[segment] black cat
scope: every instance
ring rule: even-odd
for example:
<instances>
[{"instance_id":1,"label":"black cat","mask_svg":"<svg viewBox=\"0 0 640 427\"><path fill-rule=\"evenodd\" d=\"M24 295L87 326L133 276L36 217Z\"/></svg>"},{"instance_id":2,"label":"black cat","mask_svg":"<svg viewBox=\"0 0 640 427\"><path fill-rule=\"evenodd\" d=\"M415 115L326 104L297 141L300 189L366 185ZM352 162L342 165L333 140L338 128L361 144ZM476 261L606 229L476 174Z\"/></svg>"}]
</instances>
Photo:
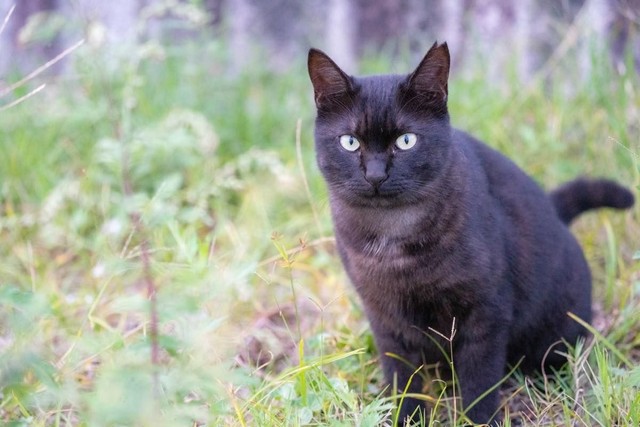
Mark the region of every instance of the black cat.
<instances>
[{"instance_id":1,"label":"black cat","mask_svg":"<svg viewBox=\"0 0 640 427\"><path fill-rule=\"evenodd\" d=\"M591 277L582 251L566 225L584 210L600 207L628 208L634 203L631 192L608 180L575 180L548 195L510 160L467 134L450 126L447 104L450 57L447 44L435 44L412 74L365 77L349 77L322 51L311 49L307 66L314 89L317 111L315 138L318 165L328 185L337 245L343 264L362 301L378 347L386 380L391 384L396 378L398 389L420 394L423 384L418 374L407 384L416 366L447 362L442 350L451 345L436 332L449 336L454 320L456 332L451 344L453 363L466 415L474 422L494 421L499 405L497 389L470 405L505 376L505 366L519 364L526 371L563 364L564 360L554 349L562 349L559 340L572 344L587 332L566 314L570 311L586 321L591 321ZM425 405L419 399L405 398L399 413L401 420L417 420Z\"/></svg>"}]
</instances>

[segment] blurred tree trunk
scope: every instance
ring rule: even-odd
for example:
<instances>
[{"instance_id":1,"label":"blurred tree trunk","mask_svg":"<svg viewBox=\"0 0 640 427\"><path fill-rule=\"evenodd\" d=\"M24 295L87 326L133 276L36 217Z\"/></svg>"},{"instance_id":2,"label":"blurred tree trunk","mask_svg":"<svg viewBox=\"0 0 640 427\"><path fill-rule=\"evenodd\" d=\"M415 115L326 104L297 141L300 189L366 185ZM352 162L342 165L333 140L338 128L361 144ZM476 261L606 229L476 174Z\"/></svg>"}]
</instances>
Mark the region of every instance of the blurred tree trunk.
<instances>
[{"instance_id":1,"label":"blurred tree trunk","mask_svg":"<svg viewBox=\"0 0 640 427\"><path fill-rule=\"evenodd\" d=\"M359 54L364 53L367 47L373 47L377 49L388 48L392 50L397 50L398 46L399 37L409 27L408 23L404 20L408 5L406 0L355 0L354 16L352 18L353 25L358 28L357 48Z\"/></svg>"},{"instance_id":2,"label":"blurred tree trunk","mask_svg":"<svg viewBox=\"0 0 640 427\"><path fill-rule=\"evenodd\" d=\"M205 0L204 5L206 10L209 14L211 18L211 24L215 27L219 27L222 22L222 19L224 7L224 0Z\"/></svg>"},{"instance_id":3,"label":"blurred tree trunk","mask_svg":"<svg viewBox=\"0 0 640 427\"><path fill-rule=\"evenodd\" d=\"M327 23L325 27L327 51L340 67L344 69L347 73L355 74L356 70L356 61L357 57L355 49L355 35L359 33L352 2L348 0L329 0Z\"/></svg>"},{"instance_id":4,"label":"blurred tree trunk","mask_svg":"<svg viewBox=\"0 0 640 427\"><path fill-rule=\"evenodd\" d=\"M266 59L267 64L277 69L287 68L294 55L299 54L305 37L304 29L306 24L303 20L303 8L300 2L296 0L272 0L268 1L252 0L235 0L226 3L226 10L222 13L228 13L233 60L233 67L236 71L253 62L257 59ZM265 47L269 55L265 58L255 58L256 52L253 48L258 46Z\"/></svg>"},{"instance_id":5,"label":"blurred tree trunk","mask_svg":"<svg viewBox=\"0 0 640 427\"><path fill-rule=\"evenodd\" d=\"M249 63L249 59L251 42L251 35L249 30L252 26L253 17L251 7L249 0L235 0L226 4L225 16L228 16L230 34L229 36L230 50L232 57L232 67L234 72L240 72Z\"/></svg>"},{"instance_id":6,"label":"blurred tree trunk","mask_svg":"<svg viewBox=\"0 0 640 427\"><path fill-rule=\"evenodd\" d=\"M440 41L447 41L450 51L455 53L452 58L452 63L453 67L457 67L464 55L465 38L464 23L464 14L467 6L465 1L444 1L442 4L442 27L441 32L442 36Z\"/></svg>"},{"instance_id":7,"label":"blurred tree trunk","mask_svg":"<svg viewBox=\"0 0 640 427\"><path fill-rule=\"evenodd\" d=\"M608 30L611 36L611 47L614 63L621 72L625 67L626 54L630 55L632 63L638 73L640 70L640 0L610 0L612 17Z\"/></svg>"}]
</instances>

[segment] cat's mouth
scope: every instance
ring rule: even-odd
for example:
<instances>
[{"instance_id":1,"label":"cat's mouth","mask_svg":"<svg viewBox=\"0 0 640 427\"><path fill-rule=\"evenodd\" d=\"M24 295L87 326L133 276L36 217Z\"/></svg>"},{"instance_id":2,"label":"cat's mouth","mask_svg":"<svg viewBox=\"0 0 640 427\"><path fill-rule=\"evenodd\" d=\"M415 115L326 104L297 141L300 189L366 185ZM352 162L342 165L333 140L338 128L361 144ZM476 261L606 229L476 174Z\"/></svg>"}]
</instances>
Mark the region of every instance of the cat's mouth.
<instances>
[{"instance_id":1,"label":"cat's mouth","mask_svg":"<svg viewBox=\"0 0 640 427\"><path fill-rule=\"evenodd\" d=\"M369 197L383 199L396 198L398 194L395 192L382 190L379 188L373 188Z\"/></svg>"},{"instance_id":2,"label":"cat's mouth","mask_svg":"<svg viewBox=\"0 0 640 427\"><path fill-rule=\"evenodd\" d=\"M371 187L367 189L359 191L349 197L349 201L354 204L371 207L385 207L396 206L401 203L399 196L400 194L396 191L391 190L378 187L378 188Z\"/></svg>"},{"instance_id":3,"label":"cat's mouth","mask_svg":"<svg viewBox=\"0 0 640 427\"><path fill-rule=\"evenodd\" d=\"M396 185L388 185L388 182L378 186L373 186L368 183L359 183L356 185L351 185L347 186L339 184L331 187L334 196L355 207L396 207L412 203L404 189L400 188Z\"/></svg>"}]
</instances>

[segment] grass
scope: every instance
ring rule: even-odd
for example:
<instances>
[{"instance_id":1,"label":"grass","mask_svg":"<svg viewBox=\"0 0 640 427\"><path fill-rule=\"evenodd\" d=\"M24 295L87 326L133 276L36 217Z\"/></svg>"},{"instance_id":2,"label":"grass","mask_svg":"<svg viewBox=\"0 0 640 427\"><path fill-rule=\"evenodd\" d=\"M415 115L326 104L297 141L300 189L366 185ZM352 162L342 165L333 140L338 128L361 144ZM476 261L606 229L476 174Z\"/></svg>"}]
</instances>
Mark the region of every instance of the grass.
<instances>
[{"instance_id":1,"label":"grass","mask_svg":"<svg viewBox=\"0 0 640 427\"><path fill-rule=\"evenodd\" d=\"M139 47L114 66L89 46L76 52L77 72L65 74L34 96L0 113L0 406L0 420L10 426L221 425L269 426L290 425L374 426L391 424L394 400L385 391L373 341L359 304L335 254L325 188L314 163L312 98L302 59L287 72L274 74L257 65L238 75L227 75L224 47L215 43L186 45ZM568 56L546 82L536 81L525 87L513 79L487 85L479 65L450 83L450 106L453 122L506 153L547 188L580 174L613 177L637 189L640 182L640 88L637 75L615 73L605 61L594 61L590 76L579 82L561 71L573 61ZM503 389L505 425L513 425L510 416L526 425L635 426L640 422L639 371L640 289L640 207L629 213L600 212L584 216L574 227L593 269L596 312L594 339L577 347L558 378L522 378L516 372ZM449 385L436 382L427 392L436 416L465 423L459 407L449 396ZM378 70L385 59L375 59L369 69Z\"/></svg>"}]
</instances>

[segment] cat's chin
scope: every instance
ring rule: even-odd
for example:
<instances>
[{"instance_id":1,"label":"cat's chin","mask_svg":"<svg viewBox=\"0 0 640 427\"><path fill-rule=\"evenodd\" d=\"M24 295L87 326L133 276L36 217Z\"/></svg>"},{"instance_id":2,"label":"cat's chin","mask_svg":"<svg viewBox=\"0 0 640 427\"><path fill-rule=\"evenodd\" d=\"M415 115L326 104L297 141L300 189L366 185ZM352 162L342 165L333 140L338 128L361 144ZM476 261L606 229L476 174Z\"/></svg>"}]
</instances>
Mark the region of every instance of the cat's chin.
<instances>
[{"instance_id":1,"label":"cat's chin","mask_svg":"<svg viewBox=\"0 0 640 427\"><path fill-rule=\"evenodd\" d=\"M392 208L397 208L409 204L407 200L396 194L388 194L373 193L369 194L357 194L341 195L338 197L342 202L354 207L377 208L387 209Z\"/></svg>"}]
</instances>

